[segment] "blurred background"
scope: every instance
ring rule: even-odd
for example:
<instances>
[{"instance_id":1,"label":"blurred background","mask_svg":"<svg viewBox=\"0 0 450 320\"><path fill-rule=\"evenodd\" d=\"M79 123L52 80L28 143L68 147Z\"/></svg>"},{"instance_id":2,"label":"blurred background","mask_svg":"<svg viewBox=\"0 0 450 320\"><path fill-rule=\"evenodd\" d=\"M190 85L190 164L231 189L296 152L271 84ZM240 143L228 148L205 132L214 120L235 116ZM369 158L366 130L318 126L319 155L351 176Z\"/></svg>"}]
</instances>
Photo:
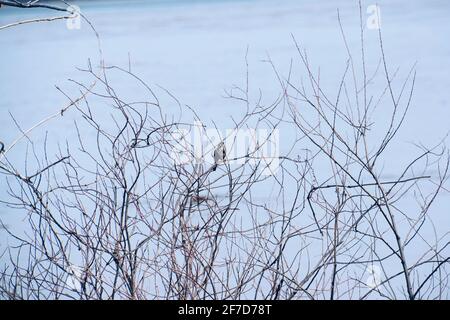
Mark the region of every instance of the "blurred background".
<instances>
[{"instance_id":1,"label":"blurred background","mask_svg":"<svg viewBox=\"0 0 450 320\"><path fill-rule=\"evenodd\" d=\"M274 0L167 0L143 1L73 1L91 22L101 37L101 44L106 64L127 68L130 62L133 71L149 84L165 87L183 103L200 110L216 120L233 114L234 104L223 98L224 92L234 85L242 86L245 82L245 57L248 49L250 86L255 90L261 89L268 102L280 92L271 66L264 61L270 57L282 74L287 72L292 59L297 63L299 59L291 34L306 51L313 67L321 72L322 85L334 94L345 66L346 53L337 18L338 8L350 48L355 55L359 55L359 9L357 0L322 1ZM82 75L76 68L86 68L89 58L95 66L99 62L97 40L90 26L82 20L78 28L68 29L65 20L30 24L0 30L0 136L3 141L11 141L18 133L11 120L10 112L23 127L28 127L66 103L67 99L55 89L55 84L70 93L70 84L67 79L79 80ZM410 1L377 1L381 11L382 33L388 62L392 71L400 67L400 75L405 75L417 61L417 84L408 123L400 134L405 141L433 142L445 135L449 129L450 71L450 46L448 41L450 2L444 0L422 1L418 0ZM58 12L45 9L24 9L4 7L0 11L0 25L38 17L59 16ZM371 67L379 63L378 30L365 29L367 64ZM370 19L369 7L376 2L362 1L363 20ZM134 84L117 83L124 94L133 93Z\"/></svg>"},{"instance_id":2,"label":"blurred background","mask_svg":"<svg viewBox=\"0 0 450 320\"><path fill-rule=\"evenodd\" d=\"M169 1L72 1L94 26L100 37L101 47L106 64L129 68L158 92L168 90L183 104L188 105L208 119L226 128L232 116L242 111L242 106L225 98L225 91L246 84L246 60L249 67L249 83L252 94L256 96L263 92L263 103L270 103L279 95L280 89L271 65L266 61L270 58L281 74L287 74L292 63L294 69L300 63L293 38L305 49L313 69L320 73L323 89L334 96L344 71L347 56L338 21L338 8L350 50L357 56L360 52L360 14L358 1L292 0L277 1L261 0L176 0ZM76 68L86 68L89 60L95 67L100 61L98 40L90 25L82 19L77 27L68 27L66 20L28 24L0 30L0 140L7 145L20 135L19 125L24 130L67 105L67 98L54 87L57 86L73 97L80 93L69 80L83 81L85 75ZM414 144L434 145L445 138L450 128L450 45L447 37L450 32L450 2L443 0L422 1L378 0L385 53L392 72L399 68L399 80L404 79L412 66L416 63L417 76L411 109L404 126L397 136L396 148L388 151L397 160L385 164L385 174L395 173L411 157ZM66 129L73 124L72 112L68 112L33 132L33 141L43 141L46 132L54 141L62 143L76 139L75 132ZM42 9L26 9L2 7L0 11L0 26L18 21L43 17L59 16L58 12ZM373 71L379 61L378 29L365 29L367 67ZM450 224L448 191L439 202L438 226L446 233ZM139 99L135 83L122 78L111 78L121 95ZM9 161L23 162L26 140L8 155ZM370 8L376 1L362 1L362 21L370 19ZM10 211L2 206L0 214L3 220L13 225L18 218L4 214ZM168 113L177 106L168 99L163 106ZM381 107L377 116L380 122L386 121ZM0 186L2 195L6 189L2 180ZM299 82L303 75L295 74ZM280 131L281 141L286 133Z\"/></svg>"}]
</instances>

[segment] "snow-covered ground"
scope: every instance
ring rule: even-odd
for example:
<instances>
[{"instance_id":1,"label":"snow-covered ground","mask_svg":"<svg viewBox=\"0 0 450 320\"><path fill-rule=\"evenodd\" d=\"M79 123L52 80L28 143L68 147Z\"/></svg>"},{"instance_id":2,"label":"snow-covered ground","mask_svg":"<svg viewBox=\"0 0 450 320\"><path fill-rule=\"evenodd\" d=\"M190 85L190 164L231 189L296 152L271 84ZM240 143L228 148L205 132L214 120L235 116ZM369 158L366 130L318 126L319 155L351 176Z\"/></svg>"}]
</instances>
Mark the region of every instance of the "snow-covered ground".
<instances>
[{"instance_id":1,"label":"snow-covered ground","mask_svg":"<svg viewBox=\"0 0 450 320\"><path fill-rule=\"evenodd\" d=\"M265 61L270 57L282 74L287 72L292 59L299 60L291 33L307 52L311 63L317 71L320 67L322 86L334 93L345 67L346 54L337 19L338 7L351 51L359 54L359 10L357 1L344 0L334 1L295 0L273 1L266 0L230 1L179 1L92 2L84 1L76 3L93 24L100 35L102 48L107 64L128 67L130 61L132 70L149 84L166 88L184 104L191 106L205 117L227 128L229 117L240 113L239 106L224 98L224 89L245 85L245 56L249 64L250 88L257 92L260 88L267 103L275 98L280 90L271 66ZM392 71L399 67L402 74L406 75L413 64L417 62L417 79L411 110L403 128L397 136L395 149L391 151L397 161L386 165L385 175L395 174L404 161L411 159L412 142L434 145L450 131L450 44L448 35L450 31L450 2L444 0L422 1L379 0L384 47ZM98 61L97 39L86 22L82 20L80 29L69 30L63 21L25 25L0 30L0 140L8 144L19 135L10 113L24 129L30 127L67 103L67 99L55 89L55 84L70 93L74 87L66 79L80 79L84 76L75 67L86 67L87 60ZM42 141L44 129L62 140L76 138L63 130L74 121L69 113L48 123L43 130L37 130L34 138ZM53 16L57 13L40 10L7 9L0 9L0 25L37 16ZM434 217L442 232L448 232L450 224L450 195L446 190L439 201L439 215ZM378 30L365 30L368 68L374 68L378 62ZM117 85L123 95L133 97L136 84L118 81ZM0 207L0 218L12 225L16 219L8 214L9 210ZM17 151L10 154L10 160L21 160L23 150L18 145ZM362 4L364 21L369 17L365 9L376 2L366 1ZM383 109L378 118L383 121Z\"/></svg>"}]
</instances>

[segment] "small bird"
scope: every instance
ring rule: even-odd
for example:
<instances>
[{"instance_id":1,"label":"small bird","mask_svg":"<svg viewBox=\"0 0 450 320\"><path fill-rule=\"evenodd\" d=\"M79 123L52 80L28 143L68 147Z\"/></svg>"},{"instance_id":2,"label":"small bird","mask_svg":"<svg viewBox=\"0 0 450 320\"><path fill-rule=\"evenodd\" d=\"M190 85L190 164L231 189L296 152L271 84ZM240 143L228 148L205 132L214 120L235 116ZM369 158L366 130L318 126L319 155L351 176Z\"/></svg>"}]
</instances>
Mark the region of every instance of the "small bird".
<instances>
[{"instance_id":1,"label":"small bird","mask_svg":"<svg viewBox=\"0 0 450 320\"><path fill-rule=\"evenodd\" d=\"M0 154L5 150L5 146L3 142L1 140L0 142Z\"/></svg>"},{"instance_id":2,"label":"small bird","mask_svg":"<svg viewBox=\"0 0 450 320\"><path fill-rule=\"evenodd\" d=\"M120 243L121 242L117 241L114 248L113 255L114 262L118 265L120 265L122 260L121 253Z\"/></svg>"},{"instance_id":3,"label":"small bird","mask_svg":"<svg viewBox=\"0 0 450 320\"><path fill-rule=\"evenodd\" d=\"M208 197L200 195L193 195L192 198L193 201L199 203L208 201L209 199Z\"/></svg>"},{"instance_id":4,"label":"small bird","mask_svg":"<svg viewBox=\"0 0 450 320\"><path fill-rule=\"evenodd\" d=\"M214 151L213 158L214 156L214 165L212 169L214 171L216 170L218 165L225 162L226 158L226 150L224 142L220 142Z\"/></svg>"}]
</instances>

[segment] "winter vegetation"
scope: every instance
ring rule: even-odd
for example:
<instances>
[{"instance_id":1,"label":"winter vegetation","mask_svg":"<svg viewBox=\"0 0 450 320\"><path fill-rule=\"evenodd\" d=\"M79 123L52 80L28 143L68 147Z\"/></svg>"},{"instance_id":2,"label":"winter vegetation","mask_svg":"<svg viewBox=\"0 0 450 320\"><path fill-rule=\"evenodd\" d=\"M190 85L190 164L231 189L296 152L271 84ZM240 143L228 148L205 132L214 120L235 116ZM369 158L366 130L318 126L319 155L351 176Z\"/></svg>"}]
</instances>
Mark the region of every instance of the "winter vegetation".
<instances>
[{"instance_id":1,"label":"winter vegetation","mask_svg":"<svg viewBox=\"0 0 450 320\"><path fill-rule=\"evenodd\" d=\"M401 148L399 133L413 116L414 94L418 85L416 65L401 69L390 63L381 27L376 29L376 53L367 49L366 5L356 2L357 25L347 25L338 9L334 17L342 46L329 50L340 50L344 58L337 67L341 74L332 88L324 84L320 62L310 56L300 36L292 34L289 49L293 55L288 68L280 68L269 53L265 62L272 70L266 74L277 94L270 100L252 84L252 62L247 53L243 56L242 83L224 91L224 97L231 110L227 118L211 119L208 113L184 103L170 90L154 85L155 80L143 78L131 57L126 65L111 64L106 57L108 53L102 45L102 34L84 12L75 12L65 2L1 1L0 15L5 6L15 6L27 11L36 6L62 16L23 20L0 26L0 42L3 32L79 17L97 43L97 54L77 70L78 77L70 80L71 90L58 88L67 103L30 127L23 128L14 117L9 117L20 135L13 141L2 140L0 151L1 206L4 212L21 215L20 227L8 225L0 214L2 241L8 241L0 253L0 299L421 299L448 299L450 291L449 274L450 256L448 226L439 219L448 212L449 149L445 136L428 146L417 142L401 163L394 151ZM73 121L57 134L63 138L55 146L53 137L43 131L69 115ZM348 29L356 30L358 48L349 46Z\"/></svg>"}]
</instances>

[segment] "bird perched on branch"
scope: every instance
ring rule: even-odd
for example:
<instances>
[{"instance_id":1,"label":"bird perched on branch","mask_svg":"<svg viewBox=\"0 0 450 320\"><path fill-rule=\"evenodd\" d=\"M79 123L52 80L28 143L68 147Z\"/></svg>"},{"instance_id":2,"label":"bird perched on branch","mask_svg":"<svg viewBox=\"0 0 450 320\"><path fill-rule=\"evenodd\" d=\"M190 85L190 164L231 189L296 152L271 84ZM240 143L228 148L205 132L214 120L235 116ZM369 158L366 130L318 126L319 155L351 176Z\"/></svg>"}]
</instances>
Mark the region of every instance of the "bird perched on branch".
<instances>
[{"instance_id":1,"label":"bird perched on branch","mask_svg":"<svg viewBox=\"0 0 450 320\"><path fill-rule=\"evenodd\" d=\"M224 142L220 142L214 151L213 158L214 156L214 165L212 169L214 171L216 170L218 165L225 162L226 158L226 150Z\"/></svg>"},{"instance_id":2,"label":"bird perched on branch","mask_svg":"<svg viewBox=\"0 0 450 320\"><path fill-rule=\"evenodd\" d=\"M0 154L4 151L5 147L4 143L1 141L0 142Z\"/></svg>"},{"instance_id":3,"label":"bird perched on branch","mask_svg":"<svg viewBox=\"0 0 450 320\"><path fill-rule=\"evenodd\" d=\"M213 200L213 199L206 196L200 195L193 195L192 198L193 201L198 204L205 203L206 203L211 200Z\"/></svg>"},{"instance_id":4,"label":"bird perched on branch","mask_svg":"<svg viewBox=\"0 0 450 320\"><path fill-rule=\"evenodd\" d=\"M121 242L117 241L114 248L113 255L114 262L118 265L120 265L122 260L121 253L120 243Z\"/></svg>"}]
</instances>

